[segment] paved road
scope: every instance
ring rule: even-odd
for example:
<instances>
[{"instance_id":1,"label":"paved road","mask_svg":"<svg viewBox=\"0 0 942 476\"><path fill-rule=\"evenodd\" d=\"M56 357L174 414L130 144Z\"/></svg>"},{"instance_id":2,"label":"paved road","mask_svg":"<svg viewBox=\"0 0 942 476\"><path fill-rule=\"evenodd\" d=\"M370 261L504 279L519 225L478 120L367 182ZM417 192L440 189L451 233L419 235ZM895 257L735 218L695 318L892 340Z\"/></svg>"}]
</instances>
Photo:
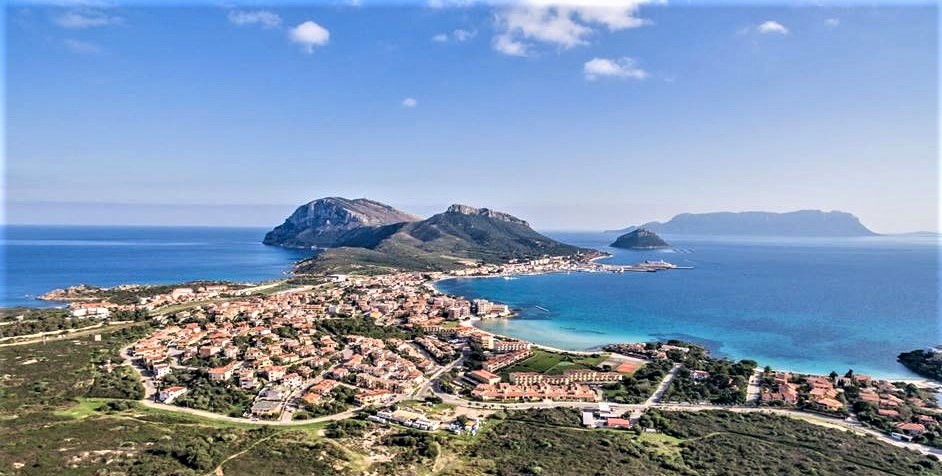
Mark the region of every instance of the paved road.
<instances>
[{"instance_id":1,"label":"paved road","mask_svg":"<svg viewBox=\"0 0 942 476\"><path fill-rule=\"evenodd\" d=\"M760 397L761 390L760 381L763 374L763 370L756 368L750 378L747 390L746 404L757 404Z\"/></svg>"},{"instance_id":2,"label":"paved road","mask_svg":"<svg viewBox=\"0 0 942 476\"><path fill-rule=\"evenodd\" d=\"M661 403L664 394L680 368L679 363L671 369L648 400L641 404L610 404L613 414L622 414L631 412L631 418L636 419L646 410L653 408L663 411L698 411L719 410L743 413L758 413L775 414L797 418L816 424L869 435L885 443L925 454L931 454L942 457L942 449L896 440L881 432L863 426L860 422L793 410L751 406L725 406L694 404ZM288 426L301 426L314 423L341 420L355 416L361 408L355 408L336 414L305 420L279 421L257 420L222 415L206 411L158 403L153 400L153 396L156 392L151 380L142 376L145 389L145 397L141 402L144 406L162 410L188 414L218 421L253 425ZM452 369L463 361L463 356L440 369L417 391L410 395L420 395L430 391L448 404L469 408L482 409L527 409L550 408L590 408L598 406L598 402L557 402L551 401L519 403L498 403L470 401L455 395L440 392L434 384L440 375ZM141 369L134 365L126 347L121 351L126 363L140 373ZM393 403L404 400L408 395L401 395L396 398Z\"/></svg>"},{"instance_id":3,"label":"paved road","mask_svg":"<svg viewBox=\"0 0 942 476\"><path fill-rule=\"evenodd\" d=\"M102 321L97 324L80 328L64 330L49 331L26 335L16 336L12 336L0 339L4 343L0 344L0 347L17 346L32 344L41 343L51 340L67 340L85 336L96 333L102 330L108 330L114 327L132 323L135 321Z\"/></svg>"}]
</instances>

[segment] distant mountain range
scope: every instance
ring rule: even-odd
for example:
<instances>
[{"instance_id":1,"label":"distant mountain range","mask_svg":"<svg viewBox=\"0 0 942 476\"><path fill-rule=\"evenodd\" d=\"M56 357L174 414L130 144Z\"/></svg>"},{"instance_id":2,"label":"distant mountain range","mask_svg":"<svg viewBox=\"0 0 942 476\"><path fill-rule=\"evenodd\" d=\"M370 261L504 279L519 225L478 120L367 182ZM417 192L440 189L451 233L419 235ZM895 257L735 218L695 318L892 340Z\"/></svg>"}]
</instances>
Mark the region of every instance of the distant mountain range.
<instances>
[{"instance_id":1,"label":"distant mountain range","mask_svg":"<svg viewBox=\"0 0 942 476\"><path fill-rule=\"evenodd\" d=\"M837 211L803 210L785 213L763 212L744 212L686 213L677 215L667 222L651 222L618 230L607 230L613 233L624 233L643 228L662 234L675 235L749 235L823 237L854 236L873 236L877 234L864 226L857 217L849 213Z\"/></svg>"},{"instance_id":2,"label":"distant mountain range","mask_svg":"<svg viewBox=\"0 0 942 476\"><path fill-rule=\"evenodd\" d=\"M658 249L669 248L672 246L654 232L646 228L638 228L618 237L610 246L617 248L646 250L647 249Z\"/></svg>"},{"instance_id":3,"label":"distant mountain range","mask_svg":"<svg viewBox=\"0 0 942 476\"><path fill-rule=\"evenodd\" d=\"M556 241L532 230L527 222L506 213L463 205L452 205L444 212L423 220L380 203L365 199L348 200L335 196L313 201L299 208L284 223L267 234L263 242L270 245L297 248L323 248L314 258L299 263L297 270L301 272L343 272L366 268L394 268L408 270L445 270L459 267L468 262L502 263L514 259L536 258L547 255L599 255L598 251L576 247Z\"/></svg>"}]
</instances>

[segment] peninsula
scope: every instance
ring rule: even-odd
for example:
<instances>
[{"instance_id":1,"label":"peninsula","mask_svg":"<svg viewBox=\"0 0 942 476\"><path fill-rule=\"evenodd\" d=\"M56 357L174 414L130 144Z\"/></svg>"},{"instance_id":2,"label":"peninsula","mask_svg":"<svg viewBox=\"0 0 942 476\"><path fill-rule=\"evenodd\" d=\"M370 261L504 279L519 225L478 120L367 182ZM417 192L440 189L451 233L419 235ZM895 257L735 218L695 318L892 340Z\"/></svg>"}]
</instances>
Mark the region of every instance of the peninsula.
<instances>
[{"instance_id":1,"label":"peninsula","mask_svg":"<svg viewBox=\"0 0 942 476\"><path fill-rule=\"evenodd\" d=\"M302 274L332 272L388 272L392 270L425 271L443 271L463 268L476 263L494 264L529 260L547 256L567 256L583 262L605 255L597 250L578 247L559 242L534 231L526 221L499 211L456 204L429 218L421 220L382 204L366 199L351 200L333 197L313 201L297 210L285 223L266 235L264 244L294 247L300 242L323 248L315 257L297 264L296 271Z\"/></svg>"}]
</instances>

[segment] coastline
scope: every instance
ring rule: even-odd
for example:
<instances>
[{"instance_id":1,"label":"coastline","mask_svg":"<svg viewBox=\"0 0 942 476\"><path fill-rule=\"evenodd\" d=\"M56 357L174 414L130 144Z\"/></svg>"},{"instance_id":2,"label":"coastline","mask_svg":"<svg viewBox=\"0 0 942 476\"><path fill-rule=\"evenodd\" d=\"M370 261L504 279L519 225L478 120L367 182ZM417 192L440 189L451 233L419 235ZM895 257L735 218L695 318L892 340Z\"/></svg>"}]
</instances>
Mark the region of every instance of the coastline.
<instances>
[{"instance_id":1,"label":"coastline","mask_svg":"<svg viewBox=\"0 0 942 476\"><path fill-rule=\"evenodd\" d=\"M603 345L580 349L566 348L547 344L531 337L518 337L511 335L502 334L480 327L485 319L474 317L465 321L461 321L459 325L474 328L479 331L501 338L513 340L524 340L530 342L534 347L553 352L577 355L589 355L600 352ZM916 375L910 371L910 375L903 376L876 372L867 372L873 378L895 382L910 383L925 388L930 388L942 392L942 383ZM495 279L519 276L538 276L565 273L563 271L550 271L546 272L518 273L503 273L491 275L459 276L444 276L425 283L432 289L438 292L451 295L445 292L437 286L440 282L449 280L490 278ZM786 366L779 366L768 364L773 370L796 374L823 375L813 371L791 369ZM512 316L488 318L490 319L511 320L519 317L519 313L515 311ZM593 257L590 261L611 257L609 256ZM632 343L631 341L619 342L614 341L607 344L622 343ZM766 365L758 361L760 368ZM467 296L459 296L467 299ZM743 359L751 359L749 356ZM842 372L836 369L832 369L835 371Z\"/></svg>"}]
</instances>

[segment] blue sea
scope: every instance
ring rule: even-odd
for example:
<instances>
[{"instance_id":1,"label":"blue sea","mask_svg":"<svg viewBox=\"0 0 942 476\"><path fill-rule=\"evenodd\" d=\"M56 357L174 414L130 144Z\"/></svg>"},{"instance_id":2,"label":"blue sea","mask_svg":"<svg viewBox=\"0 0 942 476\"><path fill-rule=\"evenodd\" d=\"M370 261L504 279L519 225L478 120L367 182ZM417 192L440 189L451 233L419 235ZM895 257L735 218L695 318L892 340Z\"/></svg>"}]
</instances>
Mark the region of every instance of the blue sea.
<instances>
[{"instance_id":1,"label":"blue sea","mask_svg":"<svg viewBox=\"0 0 942 476\"><path fill-rule=\"evenodd\" d=\"M2 239L3 265L2 306L48 306L56 304L37 301L35 297L53 289L82 283L99 286L111 286L124 283L163 284L194 280L225 280L241 282L254 282L284 277L295 261L311 256L310 252L284 249L262 245L261 241L267 230L263 228L147 227L8 226L4 226Z\"/></svg>"},{"instance_id":2,"label":"blue sea","mask_svg":"<svg viewBox=\"0 0 942 476\"><path fill-rule=\"evenodd\" d=\"M704 344L715 352L733 358L752 358L762 365L811 372L849 369L878 376L913 377L894 360L899 352L940 343L940 312L939 239L922 237L883 237L852 239L792 239L665 237L676 246L676 250L639 252L607 248L614 235L582 233L548 233L562 241L612 252L609 263L628 264L647 259L661 259L695 268L655 273L594 274L577 273L490 279L456 279L438 283L445 292L506 302L519 311L520 318L482 322L482 328L548 345L576 350L593 348L613 342L679 338ZM5 226L2 239L3 265L2 306L49 306L34 297L49 290L81 283L102 286L130 283L157 284L202 279L254 282L282 278L295 262L311 253L261 245L265 228Z\"/></svg>"},{"instance_id":3,"label":"blue sea","mask_svg":"<svg viewBox=\"0 0 942 476\"><path fill-rule=\"evenodd\" d=\"M550 234L562 241L605 250L615 255L603 263L632 264L647 259L661 259L694 269L647 273L562 273L511 278L452 279L440 282L437 287L446 293L485 298L509 304L519 312L519 318L483 321L479 326L486 330L560 348L586 350L614 342L636 342L677 338L705 345L717 354L736 359L748 358L776 368L821 373L851 369L878 377L915 377L894 360L898 353L940 343L940 243L937 237L881 237L845 239L664 237L676 247L667 251L635 251L607 248L615 235L562 233Z\"/></svg>"}]
</instances>

